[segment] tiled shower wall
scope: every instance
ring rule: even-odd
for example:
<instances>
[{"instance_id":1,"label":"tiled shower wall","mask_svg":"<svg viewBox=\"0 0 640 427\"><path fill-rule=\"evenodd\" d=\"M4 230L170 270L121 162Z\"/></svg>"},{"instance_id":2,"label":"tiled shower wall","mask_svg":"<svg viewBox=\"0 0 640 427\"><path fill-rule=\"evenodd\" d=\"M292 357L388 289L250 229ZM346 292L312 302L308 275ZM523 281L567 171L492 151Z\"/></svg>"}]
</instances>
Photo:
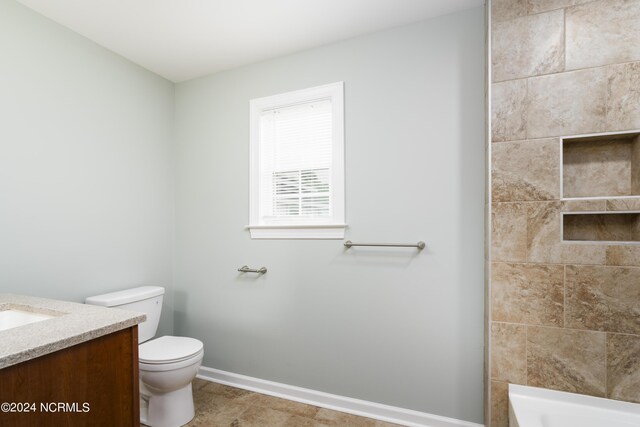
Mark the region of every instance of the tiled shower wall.
<instances>
[{"instance_id":1,"label":"tiled shower wall","mask_svg":"<svg viewBox=\"0 0 640 427\"><path fill-rule=\"evenodd\" d=\"M493 0L491 7L491 63L492 67L491 150L491 234L490 317L491 355L489 363L489 417L487 424L495 427L508 425L507 383L523 384L636 402L640 402L640 246L560 242L561 211L640 210L640 199L623 199L564 201L560 199L560 136L640 129L640 0Z\"/></svg>"}]
</instances>

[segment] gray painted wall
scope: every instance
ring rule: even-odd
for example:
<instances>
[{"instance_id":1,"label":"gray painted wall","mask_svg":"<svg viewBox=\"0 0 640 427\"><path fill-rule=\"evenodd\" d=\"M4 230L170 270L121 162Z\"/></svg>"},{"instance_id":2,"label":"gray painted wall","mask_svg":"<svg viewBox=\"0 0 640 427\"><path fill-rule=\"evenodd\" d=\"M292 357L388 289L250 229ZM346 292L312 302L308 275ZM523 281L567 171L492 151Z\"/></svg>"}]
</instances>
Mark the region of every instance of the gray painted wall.
<instances>
[{"instance_id":1,"label":"gray painted wall","mask_svg":"<svg viewBox=\"0 0 640 427\"><path fill-rule=\"evenodd\" d=\"M0 0L0 245L0 291L79 301L87 296L142 284L161 284L168 287L166 309L171 307L172 234L173 222L172 154L173 84L135 65L11 0ZM163 315L161 331L172 332L172 312L169 308Z\"/></svg>"},{"instance_id":2,"label":"gray painted wall","mask_svg":"<svg viewBox=\"0 0 640 427\"><path fill-rule=\"evenodd\" d=\"M318 390L482 423L483 310L484 86L484 18L483 7L178 84L176 88L177 204L175 295L175 332L201 339L205 344L205 366ZM249 179L248 105L250 99L342 80L345 84L347 238L356 241L426 241L428 248L418 255L413 250L356 248L344 251L341 241L251 240L245 226L248 222ZM264 277L237 274L236 269L244 264L269 267Z\"/></svg>"}]
</instances>

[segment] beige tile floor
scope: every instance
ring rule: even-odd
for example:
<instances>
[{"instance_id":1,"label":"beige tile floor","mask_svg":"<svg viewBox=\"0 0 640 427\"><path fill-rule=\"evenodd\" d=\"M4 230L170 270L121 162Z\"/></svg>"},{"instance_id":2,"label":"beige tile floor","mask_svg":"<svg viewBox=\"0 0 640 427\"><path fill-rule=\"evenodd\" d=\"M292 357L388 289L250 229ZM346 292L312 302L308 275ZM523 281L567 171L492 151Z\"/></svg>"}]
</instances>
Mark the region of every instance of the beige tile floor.
<instances>
[{"instance_id":1,"label":"beige tile floor","mask_svg":"<svg viewBox=\"0 0 640 427\"><path fill-rule=\"evenodd\" d=\"M187 426L194 427L317 427L334 426L357 427L391 427L397 425L308 405L198 379L193 381L193 390L196 416Z\"/></svg>"}]
</instances>

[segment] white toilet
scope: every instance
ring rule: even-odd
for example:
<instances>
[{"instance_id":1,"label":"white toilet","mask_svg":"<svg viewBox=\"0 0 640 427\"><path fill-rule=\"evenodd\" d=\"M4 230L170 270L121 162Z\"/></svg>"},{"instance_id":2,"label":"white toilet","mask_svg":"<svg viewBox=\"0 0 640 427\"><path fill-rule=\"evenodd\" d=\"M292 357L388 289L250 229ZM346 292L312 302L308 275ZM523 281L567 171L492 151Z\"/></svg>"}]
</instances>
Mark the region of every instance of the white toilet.
<instances>
[{"instance_id":1,"label":"white toilet","mask_svg":"<svg viewBox=\"0 0 640 427\"><path fill-rule=\"evenodd\" d=\"M157 331L162 307L164 288L155 286L144 286L87 298L85 302L89 304L117 308L145 313L147 317L146 321L138 325L139 352L140 402L140 422L153 427L177 427L188 423L195 416L192 392L192 382L195 377L203 359L203 343L196 339L184 337L166 336L151 340Z\"/></svg>"}]
</instances>

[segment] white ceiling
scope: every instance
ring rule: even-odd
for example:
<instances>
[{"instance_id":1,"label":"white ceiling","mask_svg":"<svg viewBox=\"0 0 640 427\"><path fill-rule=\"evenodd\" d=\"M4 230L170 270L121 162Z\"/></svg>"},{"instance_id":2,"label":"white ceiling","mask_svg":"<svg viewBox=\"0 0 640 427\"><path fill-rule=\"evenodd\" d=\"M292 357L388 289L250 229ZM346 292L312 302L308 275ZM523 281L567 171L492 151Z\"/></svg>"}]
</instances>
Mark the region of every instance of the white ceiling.
<instances>
[{"instance_id":1,"label":"white ceiling","mask_svg":"<svg viewBox=\"0 0 640 427\"><path fill-rule=\"evenodd\" d=\"M28 7L144 67L170 80L177 82L341 40L484 4L484 0L18 0Z\"/></svg>"}]
</instances>

